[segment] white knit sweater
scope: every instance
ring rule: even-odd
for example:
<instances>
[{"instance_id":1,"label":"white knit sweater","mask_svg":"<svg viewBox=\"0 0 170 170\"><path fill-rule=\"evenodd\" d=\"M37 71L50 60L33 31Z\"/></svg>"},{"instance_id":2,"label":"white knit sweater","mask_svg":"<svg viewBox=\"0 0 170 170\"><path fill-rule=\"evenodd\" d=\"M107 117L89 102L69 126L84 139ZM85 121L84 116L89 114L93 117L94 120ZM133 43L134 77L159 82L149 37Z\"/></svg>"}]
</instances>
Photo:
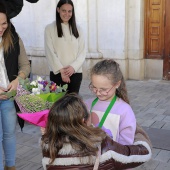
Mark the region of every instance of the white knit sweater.
<instances>
[{"instance_id":1,"label":"white knit sweater","mask_svg":"<svg viewBox=\"0 0 170 170\"><path fill-rule=\"evenodd\" d=\"M58 37L57 29L56 24L54 21L53 23L46 26L45 31L45 53L51 72L52 70L54 74L57 74L61 68L62 68L69 65L73 67L76 73L81 73L82 71L82 65L85 60L85 43L83 33L79 26L78 28L79 36L77 39L73 36L75 35L70 34L69 25L67 24L62 23L63 36L62 37Z\"/></svg>"}]
</instances>

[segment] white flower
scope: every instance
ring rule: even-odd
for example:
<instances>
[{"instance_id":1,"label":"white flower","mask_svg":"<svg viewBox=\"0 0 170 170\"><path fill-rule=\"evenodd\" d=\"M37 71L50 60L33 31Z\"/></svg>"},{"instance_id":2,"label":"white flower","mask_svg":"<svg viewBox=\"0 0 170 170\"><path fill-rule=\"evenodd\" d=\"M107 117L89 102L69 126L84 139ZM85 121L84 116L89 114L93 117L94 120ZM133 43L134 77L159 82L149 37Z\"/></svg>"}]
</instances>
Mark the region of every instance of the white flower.
<instances>
[{"instance_id":1,"label":"white flower","mask_svg":"<svg viewBox=\"0 0 170 170\"><path fill-rule=\"evenodd\" d=\"M37 86L37 82L36 81L32 81L30 84L30 85Z\"/></svg>"},{"instance_id":2,"label":"white flower","mask_svg":"<svg viewBox=\"0 0 170 170\"><path fill-rule=\"evenodd\" d=\"M38 88L33 88L32 91L33 94L40 94L40 89Z\"/></svg>"},{"instance_id":3,"label":"white flower","mask_svg":"<svg viewBox=\"0 0 170 170\"><path fill-rule=\"evenodd\" d=\"M38 84L38 89L41 90L43 89L43 85L42 84Z\"/></svg>"},{"instance_id":4,"label":"white flower","mask_svg":"<svg viewBox=\"0 0 170 170\"><path fill-rule=\"evenodd\" d=\"M43 79L39 76L37 76L37 81L43 81Z\"/></svg>"}]
</instances>

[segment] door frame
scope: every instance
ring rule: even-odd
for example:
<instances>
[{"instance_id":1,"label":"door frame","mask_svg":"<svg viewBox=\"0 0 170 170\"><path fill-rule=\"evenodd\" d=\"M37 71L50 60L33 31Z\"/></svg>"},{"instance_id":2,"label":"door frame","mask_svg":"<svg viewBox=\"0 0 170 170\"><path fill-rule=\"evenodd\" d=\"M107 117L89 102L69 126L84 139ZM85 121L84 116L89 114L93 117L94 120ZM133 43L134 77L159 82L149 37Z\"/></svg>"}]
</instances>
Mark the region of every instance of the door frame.
<instances>
[{"instance_id":1,"label":"door frame","mask_svg":"<svg viewBox=\"0 0 170 170\"><path fill-rule=\"evenodd\" d=\"M163 79L166 80L170 80L170 9L169 11L170 1L168 0L166 0L165 5L165 24L163 25L165 25L164 29L165 27L164 45L165 49L164 51L163 66Z\"/></svg>"}]
</instances>

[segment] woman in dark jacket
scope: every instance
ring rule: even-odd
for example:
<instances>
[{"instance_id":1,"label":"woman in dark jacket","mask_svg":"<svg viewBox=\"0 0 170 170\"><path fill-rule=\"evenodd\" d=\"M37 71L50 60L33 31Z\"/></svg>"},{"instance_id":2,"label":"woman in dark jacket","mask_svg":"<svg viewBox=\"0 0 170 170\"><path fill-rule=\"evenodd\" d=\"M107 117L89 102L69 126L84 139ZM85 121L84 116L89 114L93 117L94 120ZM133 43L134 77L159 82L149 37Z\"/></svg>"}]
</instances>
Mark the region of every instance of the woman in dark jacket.
<instances>
[{"instance_id":1,"label":"woman in dark jacket","mask_svg":"<svg viewBox=\"0 0 170 170\"><path fill-rule=\"evenodd\" d=\"M14 104L14 101L9 99L7 95L3 94L6 92L11 92L17 89L18 81L19 76L24 79L29 75L30 71L30 65L26 55L22 40L21 40L16 32L14 27L11 28L11 24L9 19L7 16L5 5L0 1L0 83L0 120L0 169L3 169L3 150L4 154L5 170L15 170L15 165L16 143L15 129L16 125L16 112Z\"/></svg>"},{"instance_id":2,"label":"woman in dark jacket","mask_svg":"<svg viewBox=\"0 0 170 170\"><path fill-rule=\"evenodd\" d=\"M77 95L73 94L68 94L61 99L56 102L52 107L49 113L47 124L45 131L42 137L42 147L43 157L42 161L44 170L72 170L70 169L79 170L92 170L96 169L103 170L119 170L136 167L142 164L147 161L151 158L151 151L150 147L147 142L143 140L139 140L132 145L122 145L115 142L103 131L99 128L96 128L91 126L87 126L86 122L87 122L89 115L85 105L81 99ZM145 133L140 129L136 136L137 138L141 138L138 135L143 133L146 138Z\"/></svg>"},{"instance_id":3,"label":"woman in dark jacket","mask_svg":"<svg viewBox=\"0 0 170 170\"><path fill-rule=\"evenodd\" d=\"M16 17L21 11L23 6L24 5L23 0L0 0L0 1L4 3L6 7L8 18L9 16L9 19ZM20 125L21 129L21 131L24 126L24 120L17 116L19 125ZM28 1L30 3L36 3L40 0L25 0ZM15 102L16 111L18 112L20 111L18 106ZM11 22L11 30L12 28L14 33L15 32L15 28Z\"/></svg>"}]
</instances>

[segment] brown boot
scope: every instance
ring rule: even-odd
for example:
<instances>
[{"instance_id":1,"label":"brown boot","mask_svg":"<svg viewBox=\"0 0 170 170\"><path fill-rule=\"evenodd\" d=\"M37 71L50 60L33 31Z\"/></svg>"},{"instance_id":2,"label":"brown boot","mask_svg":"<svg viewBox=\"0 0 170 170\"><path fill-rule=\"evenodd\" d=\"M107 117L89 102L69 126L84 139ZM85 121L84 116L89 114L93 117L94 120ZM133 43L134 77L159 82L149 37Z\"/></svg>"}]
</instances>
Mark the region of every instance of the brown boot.
<instances>
[{"instance_id":1,"label":"brown boot","mask_svg":"<svg viewBox=\"0 0 170 170\"><path fill-rule=\"evenodd\" d=\"M9 167L5 166L4 169L5 170L16 170L15 166Z\"/></svg>"}]
</instances>

